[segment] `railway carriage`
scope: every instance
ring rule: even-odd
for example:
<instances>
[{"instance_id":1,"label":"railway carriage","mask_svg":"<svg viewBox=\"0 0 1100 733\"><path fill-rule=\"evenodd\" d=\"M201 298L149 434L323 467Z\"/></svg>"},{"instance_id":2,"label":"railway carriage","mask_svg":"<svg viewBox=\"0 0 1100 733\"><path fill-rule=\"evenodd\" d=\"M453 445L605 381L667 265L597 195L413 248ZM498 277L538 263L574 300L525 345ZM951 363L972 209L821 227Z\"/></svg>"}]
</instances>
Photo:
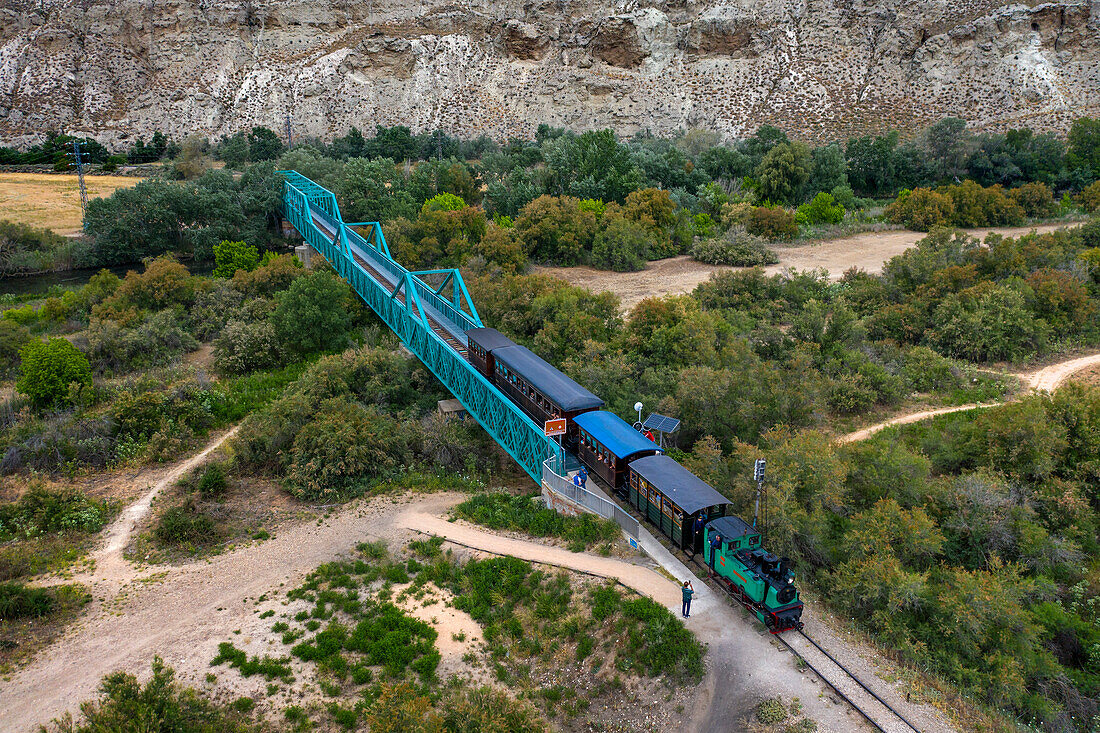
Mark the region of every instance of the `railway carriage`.
<instances>
[{"instance_id":1,"label":"railway carriage","mask_svg":"<svg viewBox=\"0 0 1100 733\"><path fill-rule=\"evenodd\" d=\"M630 462L638 458L654 455L661 452L660 447L613 413L605 411L590 411L577 416L574 421L578 432L577 452L579 460L590 468L592 473L602 479L618 493L624 494Z\"/></svg>"},{"instance_id":2,"label":"railway carriage","mask_svg":"<svg viewBox=\"0 0 1100 733\"><path fill-rule=\"evenodd\" d=\"M513 341L494 328L484 327L466 331L468 342L467 349L468 359L475 368L492 383L495 369L495 361L492 354L495 349L516 345Z\"/></svg>"},{"instance_id":3,"label":"railway carriage","mask_svg":"<svg viewBox=\"0 0 1100 733\"><path fill-rule=\"evenodd\" d=\"M696 554L703 548L703 532L695 532L696 519L701 517L706 521L725 516L728 506L728 499L668 456L661 454L633 460L629 465L627 501L680 548Z\"/></svg>"},{"instance_id":4,"label":"railway carriage","mask_svg":"<svg viewBox=\"0 0 1100 733\"><path fill-rule=\"evenodd\" d=\"M494 364L494 384L525 411L538 425L550 420L565 418L567 422L566 443L572 445L576 443L577 430L574 419L580 414L603 407L604 401L556 369L525 347L518 345L495 348L492 353Z\"/></svg>"}]
</instances>

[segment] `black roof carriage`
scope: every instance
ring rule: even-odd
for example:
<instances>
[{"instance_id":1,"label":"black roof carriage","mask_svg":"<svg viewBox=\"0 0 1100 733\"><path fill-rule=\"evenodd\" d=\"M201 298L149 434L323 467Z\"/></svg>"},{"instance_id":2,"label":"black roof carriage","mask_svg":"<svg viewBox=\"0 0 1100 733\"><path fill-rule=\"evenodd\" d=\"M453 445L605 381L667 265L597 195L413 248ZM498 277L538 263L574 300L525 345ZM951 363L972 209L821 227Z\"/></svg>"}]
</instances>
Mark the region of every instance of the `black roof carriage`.
<instances>
[{"instance_id":1,"label":"black roof carriage","mask_svg":"<svg viewBox=\"0 0 1100 733\"><path fill-rule=\"evenodd\" d=\"M525 347L520 345L512 345L495 349L492 353L497 363L505 365L508 369L523 377L530 385L564 412L592 409L597 409L605 404L603 400L571 379Z\"/></svg>"}]
</instances>

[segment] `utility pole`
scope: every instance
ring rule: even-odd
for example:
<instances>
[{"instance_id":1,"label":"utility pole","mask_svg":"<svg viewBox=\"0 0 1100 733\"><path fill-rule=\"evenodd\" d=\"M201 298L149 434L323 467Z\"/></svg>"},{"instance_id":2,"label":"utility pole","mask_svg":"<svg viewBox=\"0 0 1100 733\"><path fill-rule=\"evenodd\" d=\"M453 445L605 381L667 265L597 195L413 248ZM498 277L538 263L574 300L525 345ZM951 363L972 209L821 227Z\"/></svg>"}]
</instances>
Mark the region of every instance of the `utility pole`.
<instances>
[{"instance_id":1,"label":"utility pole","mask_svg":"<svg viewBox=\"0 0 1100 733\"><path fill-rule=\"evenodd\" d=\"M82 160L81 142L74 139L73 144L74 154L74 158L78 176L82 210L82 218L86 216L88 202L83 169Z\"/></svg>"},{"instance_id":2,"label":"utility pole","mask_svg":"<svg viewBox=\"0 0 1100 733\"><path fill-rule=\"evenodd\" d=\"M762 536L766 528L768 507L767 506L766 491L764 487L765 469L766 462L765 459L756 459L754 466L754 478L757 483L757 490L753 524L753 528L757 530L758 518L760 519L760 526L758 530ZM763 516L761 516L761 503L762 497L764 504Z\"/></svg>"}]
</instances>

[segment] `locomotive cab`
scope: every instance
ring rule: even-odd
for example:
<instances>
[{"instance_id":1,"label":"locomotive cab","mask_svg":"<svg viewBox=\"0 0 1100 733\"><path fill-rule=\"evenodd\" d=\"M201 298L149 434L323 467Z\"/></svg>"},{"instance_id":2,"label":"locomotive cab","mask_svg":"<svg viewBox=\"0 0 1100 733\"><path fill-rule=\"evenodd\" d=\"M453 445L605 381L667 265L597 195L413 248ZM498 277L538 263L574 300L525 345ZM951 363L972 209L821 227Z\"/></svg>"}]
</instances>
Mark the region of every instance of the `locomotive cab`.
<instances>
[{"instance_id":1,"label":"locomotive cab","mask_svg":"<svg viewBox=\"0 0 1100 733\"><path fill-rule=\"evenodd\" d=\"M762 548L760 533L737 516L727 516L708 523L705 529L705 556L708 566L713 567L720 580L741 604L753 611L772 633L802 627L801 617L803 606L794 582L795 577L789 559L780 557ZM712 548L712 541L718 534L722 539L717 549Z\"/></svg>"}]
</instances>

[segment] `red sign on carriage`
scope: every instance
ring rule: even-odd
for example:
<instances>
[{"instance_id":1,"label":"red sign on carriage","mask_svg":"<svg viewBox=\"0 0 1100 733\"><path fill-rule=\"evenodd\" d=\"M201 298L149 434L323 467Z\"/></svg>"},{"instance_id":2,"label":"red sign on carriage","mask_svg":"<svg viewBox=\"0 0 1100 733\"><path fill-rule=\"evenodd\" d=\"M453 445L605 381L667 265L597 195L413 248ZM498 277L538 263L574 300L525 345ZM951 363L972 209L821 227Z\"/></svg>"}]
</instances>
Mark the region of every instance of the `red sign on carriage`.
<instances>
[{"instance_id":1,"label":"red sign on carriage","mask_svg":"<svg viewBox=\"0 0 1100 733\"><path fill-rule=\"evenodd\" d=\"M547 437L551 437L566 434L567 420L563 418L563 419L547 420L544 425L544 432Z\"/></svg>"}]
</instances>

